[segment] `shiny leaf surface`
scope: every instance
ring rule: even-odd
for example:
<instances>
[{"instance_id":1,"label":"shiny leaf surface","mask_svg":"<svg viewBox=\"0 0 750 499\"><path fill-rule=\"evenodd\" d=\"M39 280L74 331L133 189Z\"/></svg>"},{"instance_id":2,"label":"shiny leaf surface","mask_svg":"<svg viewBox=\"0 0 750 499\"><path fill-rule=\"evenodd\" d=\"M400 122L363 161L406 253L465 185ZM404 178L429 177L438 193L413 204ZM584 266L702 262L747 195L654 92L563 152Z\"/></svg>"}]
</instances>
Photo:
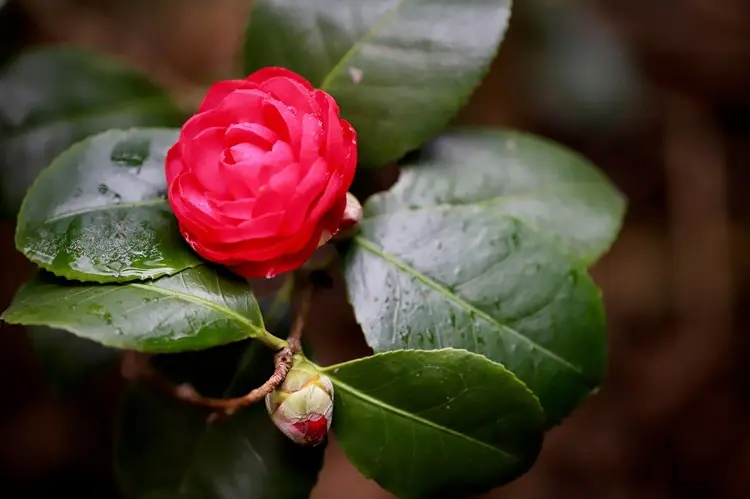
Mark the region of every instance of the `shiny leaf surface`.
<instances>
[{"instance_id":1,"label":"shiny leaf surface","mask_svg":"<svg viewBox=\"0 0 750 499\"><path fill-rule=\"evenodd\" d=\"M376 195L366 203L361 229L345 262L350 299L368 342L376 352L403 349L466 348L502 364L528 385L540 400L551 425L559 421L600 383L606 367L606 339L604 315L600 293L586 272L586 266L606 249L617 233L625 202L608 181L581 158L545 141L516 133L465 131L450 133L429 144L418 158L406 165L399 180L389 192Z\"/></svg>"},{"instance_id":2,"label":"shiny leaf surface","mask_svg":"<svg viewBox=\"0 0 750 499\"><path fill-rule=\"evenodd\" d=\"M16 212L26 191L41 170L70 145L92 134L112 128L126 128L134 126L179 126L184 118L181 112L175 108L164 91L149 81L147 77L108 58L72 48L51 47L30 50L21 54L8 64L0 74L0 213L11 214Z\"/></svg>"},{"instance_id":3,"label":"shiny leaf surface","mask_svg":"<svg viewBox=\"0 0 750 499\"><path fill-rule=\"evenodd\" d=\"M506 483L527 470L536 458L541 445L544 417L538 402L525 385L500 365L463 350L446 349L433 351L396 351L328 367L323 370L333 381L336 392L333 429L337 441L361 472L401 498L462 497L471 492L481 491Z\"/></svg>"},{"instance_id":4,"label":"shiny leaf surface","mask_svg":"<svg viewBox=\"0 0 750 499\"><path fill-rule=\"evenodd\" d=\"M177 139L177 131L169 129L131 129L108 131L83 140L67 150L42 172L27 194L19 214L16 237L16 247L36 264L59 276L83 281L116 282L154 278L175 273L200 264L201 260L183 240L167 200L164 159L169 148Z\"/></svg>"},{"instance_id":5,"label":"shiny leaf surface","mask_svg":"<svg viewBox=\"0 0 750 499\"><path fill-rule=\"evenodd\" d=\"M246 39L245 68L247 73L266 66L283 66L304 76L316 87L325 90L337 100L343 116L353 124L358 133L360 161L365 165L378 166L399 158L439 132L465 103L486 72L507 27L510 11L511 0L255 0Z\"/></svg>"},{"instance_id":6,"label":"shiny leaf surface","mask_svg":"<svg viewBox=\"0 0 750 499\"><path fill-rule=\"evenodd\" d=\"M111 347L157 353L202 349L267 334L258 304L246 281L205 265L153 281L122 284L83 284L61 279L44 272L20 289L2 319L12 324L39 325L62 329Z\"/></svg>"}]
</instances>

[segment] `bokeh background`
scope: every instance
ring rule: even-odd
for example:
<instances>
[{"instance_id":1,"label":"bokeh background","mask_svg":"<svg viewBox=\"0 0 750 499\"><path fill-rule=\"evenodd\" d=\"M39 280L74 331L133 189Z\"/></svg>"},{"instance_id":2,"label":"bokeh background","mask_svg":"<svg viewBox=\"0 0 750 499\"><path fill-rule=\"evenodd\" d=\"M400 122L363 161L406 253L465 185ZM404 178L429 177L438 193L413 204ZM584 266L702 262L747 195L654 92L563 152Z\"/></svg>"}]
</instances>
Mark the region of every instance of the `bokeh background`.
<instances>
[{"instance_id":1,"label":"bokeh background","mask_svg":"<svg viewBox=\"0 0 750 499\"><path fill-rule=\"evenodd\" d=\"M495 65L457 122L507 126L532 131L567 144L597 163L629 197L629 209L620 239L592 271L603 291L609 319L610 367L603 389L548 435L539 461L527 475L485 497L511 499L750 498L750 66L750 3L746 0L516 0L511 28ZM112 54L143 70L190 103L203 84L230 74L238 59L249 0L11 0L0 21L0 37L20 47L44 43L73 43ZM89 496L118 498L111 470L111 430L121 383L117 369L105 370L63 396L50 385L23 329L5 326L0 336L0 497L10 499ZM319 296L316 305L333 312L312 320L308 333L325 363L366 353L339 285ZM384 499L391 496L359 475L332 441L314 499ZM12 247L13 221L0 221L0 308L4 308L32 268Z\"/></svg>"}]
</instances>

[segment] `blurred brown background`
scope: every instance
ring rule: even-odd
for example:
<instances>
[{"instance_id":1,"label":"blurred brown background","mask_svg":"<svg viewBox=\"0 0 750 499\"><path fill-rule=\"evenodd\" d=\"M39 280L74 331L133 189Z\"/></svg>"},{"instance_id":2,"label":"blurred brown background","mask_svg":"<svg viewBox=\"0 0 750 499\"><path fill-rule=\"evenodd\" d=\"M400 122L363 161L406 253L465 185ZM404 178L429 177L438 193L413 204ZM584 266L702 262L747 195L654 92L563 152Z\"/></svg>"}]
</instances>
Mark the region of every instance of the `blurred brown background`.
<instances>
[{"instance_id":1,"label":"blurred brown background","mask_svg":"<svg viewBox=\"0 0 750 499\"><path fill-rule=\"evenodd\" d=\"M516 127L540 133L577 149L604 169L629 197L629 211L620 239L592 272L604 293L608 314L611 351L609 375L601 391L549 435L540 459L531 472L510 485L486 495L490 498L750 498L750 389L747 368L750 352L750 71L750 3L746 0L517 0L510 31L492 71L458 121ZM101 498L117 497L111 474L110 430L119 383L116 372L102 374L76 393L62 398L47 386L22 329L3 327L0 342L0 498L42 498L83 493ZM204 83L230 74L239 55L241 35L251 0L22 0L14 28L23 32L24 43L73 42L115 54L142 68L190 102ZM343 340L357 328L339 289L321 295L337 312L313 322L310 334L318 345L326 344L326 362L363 354L362 345ZM354 470L333 444L313 499L374 499L391 497ZM0 307L4 307L30 268L12 246L12 223L0 223Z\"/></svg>"}]
</instances>

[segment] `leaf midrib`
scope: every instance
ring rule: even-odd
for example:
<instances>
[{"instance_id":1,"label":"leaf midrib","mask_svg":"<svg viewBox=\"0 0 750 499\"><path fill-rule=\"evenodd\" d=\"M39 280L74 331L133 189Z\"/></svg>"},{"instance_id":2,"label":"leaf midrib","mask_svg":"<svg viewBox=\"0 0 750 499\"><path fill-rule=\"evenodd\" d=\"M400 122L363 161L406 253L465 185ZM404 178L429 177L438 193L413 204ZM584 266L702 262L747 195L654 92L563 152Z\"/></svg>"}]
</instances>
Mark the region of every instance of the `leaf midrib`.
<instances>
[{"instance_id":1,"label":"leaf midrib","mask_svg":"<svg viewBox=\"0 0 750 499\"><path fill-rule=\"evenodd\" d=\"M583 371L560 356L535 342L514 329L500 322L496 319L467 301L450 292L447 288L431 278L378 247L375 243L361 236L356 236L354 239L357 244L399 269L415 278L444 296L447 300L452 302L475 316L479 317L498 328L499 331L509 334L526 343L544 355L585 379Z\"/></svg>"},{"instance_id":2,"label":"leaf midrib","mask_svg":"<svg viewBox=\"0 0 750 499\"><path fill-rule=\"evenodd\" d=\"M45 219L42 224L50 223L80 215L101 211L115 210L120 209L128 209L142 207L156 206L168 204L168 200L163 198L156 198L154 199L132 202L117 203L87 207L72 211L67 213L61 214Z\"/></svg>"},{"instance_id":3,"label":"leaf midrib","mask_svg":"<svg viewBox=\"0 0 750 499\"><path fill-rule=\"evenodd\" d=\"M395 16L408 0L397 0L393 6L385 11L360 38L355 41L352 45L327 74L318 87L322 90L327 91L328 87L348 62L358 55L364 44L371 40L378 34L378 30Z\"/></svg>"},{"instance_id":4,"label":"leaf midrib","mask_svg":"<svg viewBox=\"0 0 750 499\"><path fill-rule=\"evenodd\" d=\"M130 283L128 285L138 288L156 292L168 296L172 296L178 299L189 302L202 305L227 315L246 326L256 334L252 337L259 336L267 331L258 327L242 315L228 308L223 307L210 301L196 296L166 288L159 287L154 284Z\"/></svg>"},{"instance_id":5,"label":"leaf midrib","mask_svg":"<svg viewBox=\"0 0 750 499\"><path fill-rule=\"evenodd\" d=\"M413 422L427 426L441 432L490 450L507 458L509 458L518 462L522 459L515 455L470 436L403 410L379 400L344 382L330 373L328 369L321 370L332 380L337 390L342 389L359 398L383 410L402 417Z\"/></svg>"}]
</instances>

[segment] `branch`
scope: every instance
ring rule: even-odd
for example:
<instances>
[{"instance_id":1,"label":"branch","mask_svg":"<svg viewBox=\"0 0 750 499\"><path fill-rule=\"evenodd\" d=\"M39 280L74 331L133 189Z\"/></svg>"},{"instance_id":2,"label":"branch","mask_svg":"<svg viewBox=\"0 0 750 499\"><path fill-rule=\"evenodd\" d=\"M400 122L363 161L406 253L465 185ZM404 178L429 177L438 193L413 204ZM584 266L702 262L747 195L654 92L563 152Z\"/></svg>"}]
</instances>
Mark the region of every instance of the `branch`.
<instances>
[{"instance_id":1,"label":"branch","mask_svg":"<svg viewBox=\"0 0 750 499\"><path fill-rule=\"evenodd\" d=\"M287 345L279 350L274 357L275 371L264 384L242 396L234 398L214 398L202 396L189 384L176 385L167 379L154 369L148 361L148 357L136 352L126 352L123 358L121 369L123 376L127 379L140 379L149 381L159 388L180 401L217 410L209 419L210 422L222 417L231 416L239 409L260 401L282 384L291 368L293 356L301 350L301 337L310 308L312 297L313 286L306 284L301 291L300 307L287 340Z\"/></svg>"}]
</instances>

